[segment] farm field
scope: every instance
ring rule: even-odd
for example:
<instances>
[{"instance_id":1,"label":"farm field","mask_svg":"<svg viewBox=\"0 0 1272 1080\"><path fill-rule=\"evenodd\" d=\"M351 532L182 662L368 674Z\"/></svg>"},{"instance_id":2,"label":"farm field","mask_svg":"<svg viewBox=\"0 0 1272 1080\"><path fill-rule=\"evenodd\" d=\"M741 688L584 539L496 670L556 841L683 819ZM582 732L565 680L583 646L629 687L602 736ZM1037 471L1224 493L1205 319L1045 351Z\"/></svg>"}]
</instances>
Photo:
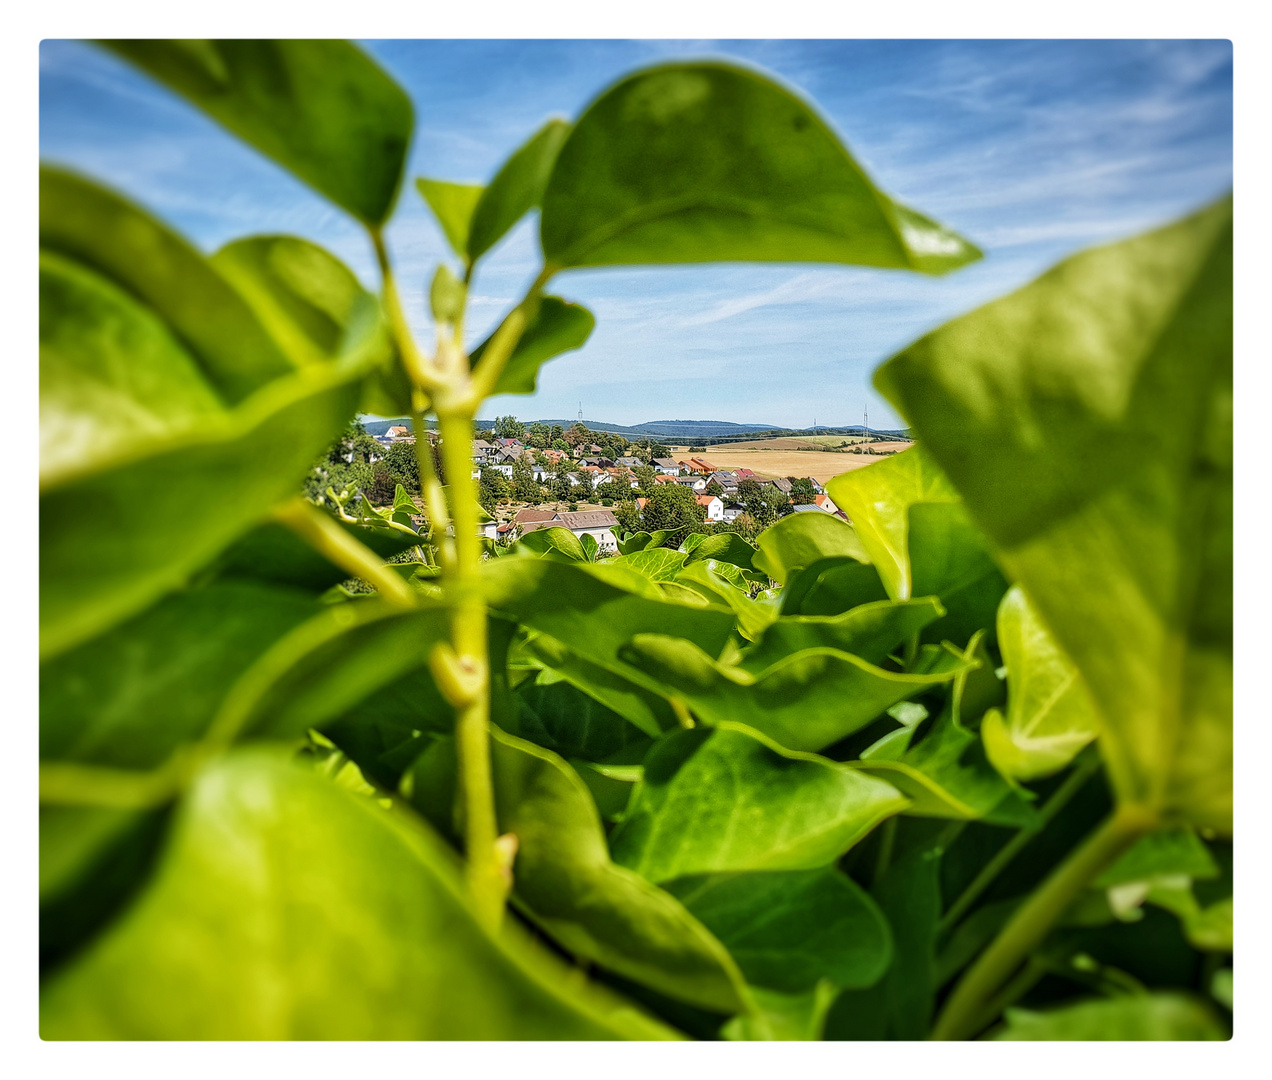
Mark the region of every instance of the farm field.
<instances>
[{"instance_id":1,"label":"farm field","mask_svg":"<svg viewBox=\"0 0 1272 1080\"><path fill-rule=\"evenodd\" d=\"M701 455L717 466L724 469L749 468L765 479L783 476L811 476L823 485L835 476L864 467L879 460L879 456L826 451L769 449L740 449L734 445L717 448L710 447ZM909 443L883 443L875 445L880 449L904 449ZM769 440L776 443L787 440Z\"/></svg>"}]
</instances>

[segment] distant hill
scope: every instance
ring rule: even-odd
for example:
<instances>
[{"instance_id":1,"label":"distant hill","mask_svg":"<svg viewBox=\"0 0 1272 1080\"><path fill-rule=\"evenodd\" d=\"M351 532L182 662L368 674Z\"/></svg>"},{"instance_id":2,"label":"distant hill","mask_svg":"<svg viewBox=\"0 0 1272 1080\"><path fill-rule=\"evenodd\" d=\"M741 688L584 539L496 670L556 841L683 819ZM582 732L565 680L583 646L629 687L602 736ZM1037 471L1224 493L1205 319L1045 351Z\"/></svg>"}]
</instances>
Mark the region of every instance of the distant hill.
<instances>
[{"instance_id":1,"label":"distant hill","mask_svg":"<svg viewBox=\"0 0 1272 1080\"><path fill-rule=\"evenodd\" d=\"M692 443L716 443L760 438L817 434L828 435L863 435L862 425L836 427L820 425L816 428L795 429L771 425L743 424L712 420L662 420L627 426L592 420L583 420L584 425L593 431L620 434L634 441L645 437ZM364 420L364 426L370 435L382 435L393 425L411 426L411 419L407 417L382 420ZM884 439L909 439L908 429L873 429L868 429L868 435ZM525 420L526 425L539 423L569 428L577 421L568 419ZM494 427L494 419L478 419L475 423L478 430Z\"/></svg>"}]
</instances>

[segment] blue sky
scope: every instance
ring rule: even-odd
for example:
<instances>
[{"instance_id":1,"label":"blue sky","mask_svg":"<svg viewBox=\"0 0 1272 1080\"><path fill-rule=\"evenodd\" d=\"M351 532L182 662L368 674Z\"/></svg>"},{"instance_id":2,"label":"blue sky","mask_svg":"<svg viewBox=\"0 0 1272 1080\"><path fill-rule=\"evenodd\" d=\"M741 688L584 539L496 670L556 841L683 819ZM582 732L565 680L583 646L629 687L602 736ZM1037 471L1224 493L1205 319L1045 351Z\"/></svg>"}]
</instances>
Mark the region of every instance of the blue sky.
<instances>
[{"instance_id":1,"label":"blue sky","mask_svg":"<svg viewBox=\"0 0 1272 1080\"><path fill-rule=\"evenodd\" d=\"M547 365L535 396L494 399L482 413L512 412L524 418L575 416L580 399L587 418L625 424L658 419L713 419L798 426L856 424L868 403L874 427L900 422L869 385L872 371L887 356L945 320L1025 283L1061 257L1089 244L1123 237L1177 217L1221 194L1232 184L1232 49L1227 41L606 41L396 41L363 43L413 96L418 124L408 174L481 182L550 114L574 118L597 93L626 72L669 58L730 57L766 69L813 100L881 188L968 236L987 252L984 261L942 278L819 264L748 264L570 271L553 280L553 291L591 307L599 323L588 345ZM44 41L40 59L40 146L42 159L73 165L133 195L210 251L238 235L285 232L306 236L340 255L370 287L376 282L370 246L355 222L170 94L112 57L79 42ZM443 238L410 184L403 191L388 237L417 332L430 341L424 293L435 263L449 257ZM483 264L474 283L470 328L475 343L519 297L538 271L537 222L524 221Z\"/></svg>"}]
</instances>

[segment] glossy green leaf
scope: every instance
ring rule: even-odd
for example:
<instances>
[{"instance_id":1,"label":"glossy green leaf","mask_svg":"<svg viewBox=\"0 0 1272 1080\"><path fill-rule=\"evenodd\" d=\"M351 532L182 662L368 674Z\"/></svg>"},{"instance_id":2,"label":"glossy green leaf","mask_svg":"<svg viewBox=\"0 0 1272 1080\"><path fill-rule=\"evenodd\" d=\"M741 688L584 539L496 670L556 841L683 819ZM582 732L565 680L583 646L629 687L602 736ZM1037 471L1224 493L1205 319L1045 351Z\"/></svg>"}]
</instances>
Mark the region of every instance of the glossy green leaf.
<instances>
[{"instance_id":1,"label":"glossy green leaf","mask_svg":"<svg viewBox=\"0 0 1272 1080\"><path fill-rule=\"evenodd\" d=\"M983 537L969 519L963 507L955 503L920 503L911 507L908 546L911 565L911 590L913 596L938 596L947 614L922 630L921 640L936 643L949 640L962 649L977 631L988 628L990 643L995 641L995 616L1008 584L987 548Z\"/></svg>"},{"instance_id":2,"label":"glossy green leaf","mask_svg":"<svg viewBox=\"0 0 1272 1080\"><path fill-rule=\"evenodd\" d=\"M707 537L694 547L685 561L686 565L701 561L710 560L731 564L745 570L755 570L753 559L757 553L757 548L738 535L729 533Z\"/></svg>"},{"instance_id":3,"label":"glossy green leaf","mask_svg":"<svg viewBox=\"0 0 1272 1080\"><path fill-rule=\"evenodd\" d=\"M892 945L888 924L874 902L856 883L830 866L811 870L700 875L676 879L665 886L724 944L751 985L793 994L812 990L823 978L846 990L872 986L882 977L891 959Z\"/></svg>"},{"instance_id":4,"label":"glossy green leaf","mask_svg":"<svg viewBox=\"0 0 1272 1080\"><path fill-rule=\"evenodd\" d=\"M52 166L40 167L40 246L101 275L139 304L148 307L198 363L206 379L227 402L236 403L267 382L293 370L291 362L267 332L246 300L206 259L183 238L126 199L88 179ZM97 346L110 345L111 320L98 330ZM60 390L42 381L41 396ZM144 385L139 373L130 380L134 386ZM87 411L80 405L74 410L82 416ZM134 342L126 341L130 353ZM128 332L120 325L115 332Z\"/></svg>"},{"instance_id":5,"label":"glossy green leaf","mask_svg":"<svg viewBox=\"0 0 1272 1080\"><path fill-rule=\"evenodd\" d=\"M741 1041L816 1041L821 1039L828 1012L839 990L829 981L822 981L812 990L798 994L787 994L758 987L751 988L751 996L754 1003L754 1011L734 1017L721 1030L721 1036L726 1039Z\"/></svg>"},{"instance_id":6,"label":"glossy green leaf","mask_svg":"<svg viewBox=\"0 0 1272 1080\"><path fill-rule=\"evenodd\" d=\"M462 184L420 177L416 182L417 188L431 209L453 251L462 259L467 259L468 238L473 212L485 189L482 185Z\"/></svg>"},{"instance_id":7,"label":"glossy green leaf","mask_svg":"<svg viewBox=\"0 0 1272 1080\"><path fill-rule=\"evenodd\" d=\"M560 152L543 200L541 235L547 264L557 267L720 261L823 261L943 272L978 258L979 252L962 238L892 201L876 189L825 122L798 97L757 72L722 63L671 63L632 74L608 89L583 112Z\"/></svg>"},{"instance_id":8,"label":"glossy green leaf","mask_svg":"<svg viewBox=\"0 0 1272 1080\"><path fill-rule=\"evenodd\" d=\"M301 592L258 584L229 582L175 594L106 634L60 655L40 666L40 755L42 760L70 760L127 769L150 769L162 764L177 746L201 737L233 682L280 638L321 610L315 600Z\"/></svg>"},{"instance_id":9,"label":"glossy green leaf","mask_svg":"<svg viewBox=\"0 0 1272 1080\"><path fill-rule=\"evenodd\" d=\"M642 752L651 742L650 737L613 710L558 676L545 677L548 673L544 672L536 679L520 686L516 694L520 710L518 724L511 733L568 758L580 758L595 762L603 761L623 752Z\"/></svg>"},{"instance_id":10,"label":"glossy green leaf","mask_svg":"<svg viewBox=\"0 0 1272 1080\"><path fill-rule=\"evenodd\" d=\"M645 680L635 682L611 669L589 661L565 647L562 643L547 635L536 634L526 643L526 652L534 657L535 662L571 684L620 716L649 736L656 737L662 732L678 725L677 717L664 697L644 685Z\"/></svg>"},{"instance_id":11,"label":"glossy green leaf","mask_svg":"<svg viewBox=\"0 0 1272 1080\"><path fill-rule=\"evenodd\" d=\"M121 452L140 440L160 438L220 417L224 406L195 359L157 314L84 264L41 250L39 277L40 333L40 470L46 472L75 468L80 462Z\"/></svg>"},{"instance_id":12,"label":"glossy green leaf","mask_svg":"<svg viewBox=\"0 0 1272 1080\"><path fill-rule=\"evenodd\" d=\"M1178 993L1160 992L1154 994L1089 1000L1037 1012L1016 1008L1006 1010L1006 1024L991 1035L994 1039L1012 1041L1222 1041L1230 1037L1210 1008L1201 1001Z\"/></svg>"},{"instance_id":13,"label":"glossy green leaf","mask_svg":"<svg viewBox=\"0 0 1272 1080\"><path fill-rule=\"evenodd\" d=\"M517 836L518 846L514 871L515 897L538 925L568 950L677 999L726 1012L743 1009L741 977L727 950L675 899L634 872L611 863L601 822L589 791L576 773L556 755L496 730L492 731L493 768L499 829Z\"/></svg>"},{"instance_id":14,"label":"glossy green leaf","mask_svg":"<svg viewBox=\"0 0 1272 1080\"><path fill-rule=\"evenodd\" d=\"M465 248L468 261L474 263L501 239L527 212L541 204L548 179L562 144L570 131L569 122L552 118L507 160L481 194L472 211Z\"/></svg>"},{"instance_id":15,"label":"glossy green leaf","mask_svg":"<svg viewBox=\"0 0 1272 1080\"><path fill-rule=\"evenodd\" d=\"M1008 706L1006 716L995 709L985 715L981 732L988 758L1008 780L1027 781L1053 774L1066 767L1097 734L1098 721L1092 701L1074 666L1060 650L1023 590L1016 585L1004 597L998 613L998 641L1008 673Z\"/></svg>"},{"instance_id":16,"label":"glossy green leaf","mask_svg":"<svg viewBox=\"0 0 1272 1080\"><path fill-rule=\"evenodd\" d=\"M645 760L645 772L624 818L610 838L615 861L656 883L692 874L750 870L811 869L831 864L880 822L903 809L907 802L888 784L826 759L781 749L739 724L672 732L657 742Z\"/></svg>"},{"instance_id":17,"label":"glossy green leaf","mask_svg":"<svg viewBox=\"0 0 1272 1080\"><path fill-rule=\"evenodd\" d=\"M660 693L662 686L619 658L619 649L639 633L673 634L697 643L711 655L719 655L734 628L735 618L727 608L689 606L657 598L656 586L634 572L618 573L619 568L555 562L544 559L504 559L482 565L487 599L494 610L553 637L585 659ZM651 591L643 595L624 586Z\"/></svg>"},{"instance_id":18,"label":"glossy green leaf","mask_svg":"<svg viewBox=\"0 0 1272 1080\"><path fill-rule=\"evenodd\" d=\"M765 630L778 619L780 601L764 597L751 598L749 594L751 583L750 572L742 570L733 563L707 559L693 562L692 553L675 575L675 584L694 590L711 602L724 601L735 613L740 634L749 640L758 640Z\"/></svg>"},{"instance_id":19,"label":"glossy green leaf","mask_svg":"<svg viewBox=\"0 0 1272 1080\"><path fill-rule=\"evenodd\" d=\"M587 308L554 296L543 296L538 303L535 312L509 358L496 383L493 393L532 393L536 391L539 370L544 363L559 355L582 347L589 337L595 325L595 318ZM474 366L490 344L488 338L472 350L470 358Z\"/></svg>"},{"instance_id":20,"label":"glossy green leaf","mask_svg":"<svg viewBox=\"0 0 1272 1080\"><path fill-rule=\"evenodd\" d=\"M39 1012L42 1039L433 1039L658 1037L670 1033L599 990L567 980L564 969L508 926L494 938L473 919L453 856L419 824L265 751L236 754L207 770L183 800L161 866L143 894L108 932L43 987Z\"/></svg>"},{"instance_id":21,"label":"glossy green leaf","mask_svg":"<svg viewBox=\"0 0 1272 1080\"><path fill-rule=\"evenodd\" d=\"M295 738L311 728L324 728L404 676L424 669L433 645L449 638L449 609L439 602L420 599L418 611L404 610L373 598L350 604L333 604L289 633L261 656L233 687L217 723L271 738ZM453 725L453 709L446 703L428 675L412 685L416 694L414 728L448 732ZM372 707L363 713L364 722L374 722L377 710ZM393 714L386 701L384 711L386 719Z\"/></svg>"},{"instance_id":22,"label":"glossy green leaf","mask_svg":"<svg viewBox=\"0 0 1272 1080\"><path fill-rule=\"evenodd\" d=\"M889 596L895 599L906 599L915 594L912 587L909 536L911 507L919 503L957 501L958 496L933 459L922 446L915 446L868 466L835 477L827 484L827 490L833 500L849 517L868 558L875 566Z\"/></svg>"},{"instance_id":23,"label":"glossy green leaf","mask_svg":"<svg viewBox=\"0 0 1272 1080\"><path fill-rule=\"evenodd\" d=\"M378 302L362 287L353 273L336 257L308 240L287 236L256 236L237 240L221 248L211 259L212 265L238 289L277 342L297 366L328 360L343 351L348 331L363 306L371 307L371 317L378 317ZM386 358L392 353L385 334L383 349Z\"/></svg>"},{"instance_id":24,"label":"glossy green leaf","mask_svg":"<svg viewBox=\"0 0 1272 1080\"><path fill-rule=\"evenodd\" d=\"M643 531L637 532L617 541L617 546L620 553L624 555L637 551L659 547L670 533L665 530L659 530L652 533Z\"/></svg>"},{"instance_id":25,"label":"glossy green leaf","mask_svg":"<svg viewBox=\"0 0 1272 1080\"><path fill-rule=\"evenodd\" d=\"M782 615L838 615L862 604L887 599L887 593L874 566L851 557L833 556L817 559L790 574L780 595ZM793 516L804 518L813 515L802 514Z\"/></svg>"},{"instance_id":26,"label":"glossy green leaf","mask_svg":"<svg viewBox=\"0 0 1272 1080\"><path fill-rule=\"evenodd\" d=\"M674 582L686 561L685 553L662 547L651 547L646 549L617 557L610 562L609 566L627 568L654 582Z\"/></svg>"},{"instance_id":27,"label":"glossy green leaf","mask_svg":"<svg viewBox=\"0 0 1272 1080\"><path fill-rule=\"evenodd\" d=\"M802 513L789 515L780 519L761 533L757 539L758 553L753 559L753 566L779 583L786 583L795 569L809 566L819 560L834 557L850 558L866 564L871 560L852 527L833 515Z\"/></svg>"},{"instance_id":28,"label":"glossy green leaf","mask_svg":"<svg viewBox=\"0 0 1272 1080\"><path fill-rule=\"evenodd\" d=\"M536 530L517 540L519 550L571 562L590 562L577 535L565 528L555 526Z\"/></svg>"},{"instance_id":29,"label":"glossy green leaf","mask_svg":"<svg viewBox=\"0 0 1272 1080\"><path fill-rule=\"evenodd\" d=\"M748 671L758 674L785 657L804 649L828 648L852 654L872 664L880 664L901 644L942 616L942 605L930 596L914 600L898 602L884 601L859 606L841 615L782 617L769 626L755 646L745 652L739 664Z\"/></svg>"},{"instance_id":30,"label":"glossy green leaf","mask_svg":"<svg viewBox=\"0 0 1272 1080\"><path fill-rule=\"evenodd\" d=\"M1183 876L1193 879L1207 879L1219 876L1219 869L1205 844L1189 829L1175 829L1156 832L1140 839L1115 862L1098 876L1092 884L1101 888L1142 881L1147 882L1154 878Z\"/></svg>"},{"instance_id":31,"label":"glossy green leaf","mask_svg":"<svg viewBox=\"0 0 1272 1080\"><path fill-rule=\"evenodd\" d=\"M807 649L784 657L756 675L745 668L717 662L689 641L653 634L635 636L618 654L632 668L644 672L651 686L659 685L685 701L703 722L716 725L732 721L746 724L791 750L818 751L862 728L896 702L954 679L953 668L932 673L902 673L887 671L853 655L827 648Z\"/></svg>"},{"instance_id":32,"label":"glossy green leaf","mask_svg":"<svg viewBox=\"0 0 1272 1080\"><path fill-rule=\"evenodd\" d=\"M357 46L343 41L321 39L178 41L116 39L101 43L174 90L230 131L371 227L386 221L397 193L414 125L412 102L394 80Z\"/></svg>"},{"instance_id":33,"label":"glossy green leaf","mask_svg":"<svg viewBox=\"0 0 1272 1080\"><path fill-rule=\"evenodd\" d=\"M348 571L336 566L297 536L294 531L277 522L267 522L246 533L223 551L214 565L217 574L225 579L266 581L321 592L349 578ZM339 522L340 528L382 558L387 559L422 543L422 539L393 529Z\"/></svg>"},{"instance_id":34,"label":"glossy green leaf","mask_svg":"<svg viewBox=\"0 0 1272 1080\"><path fill-rule=\"evenodd\" d=\"M920 670L930 667L937 671L954 669L955 688L951 700L931 724L898 730L864 752L857 767L887 780L913 800L906 813L917 816L971 820L982 819L994 824L1020 826L1029 823L1035 812L989 763L977 733L962 723L963 699L977 659L981 641L975 637L961 657L954 649L923 646L932 658L924 662L922 655L917 665Z\"/></svg>"},{"instance_id":35,"label":"glossy green leaf","mask_svg":"<svg viewBox=\"0 0 1272 1080\"><path fill-rule=\"evenodd\" d=\"M1232 208L1228 198L1174 225L1067 259L1031 284L930 334L889 361L876 376L877 385L901 411L963 496L972 515L992 539L1007 573L1026 588L1040 615L1083 676L1103 717L1101 748L1120 799L1153 807L1226 832L1231 828L1232 698Z\"/></svg>"},{"instance_id":36,"label":"glossy green leaf","mask_svg":"<svg viewBox=\"0 0 1272 1080\"><path fill-rule=\"evenodd\" d=\"M311 463L341 429L357 405L357 365L311 368L266 390L219 423L165 441L129 457L80 463L79 470L44 479L41 495L41 655L52 655L109 627L177 587L227 545L265 517L271 507L295 493Z\"/></svg>"}]
</instances>

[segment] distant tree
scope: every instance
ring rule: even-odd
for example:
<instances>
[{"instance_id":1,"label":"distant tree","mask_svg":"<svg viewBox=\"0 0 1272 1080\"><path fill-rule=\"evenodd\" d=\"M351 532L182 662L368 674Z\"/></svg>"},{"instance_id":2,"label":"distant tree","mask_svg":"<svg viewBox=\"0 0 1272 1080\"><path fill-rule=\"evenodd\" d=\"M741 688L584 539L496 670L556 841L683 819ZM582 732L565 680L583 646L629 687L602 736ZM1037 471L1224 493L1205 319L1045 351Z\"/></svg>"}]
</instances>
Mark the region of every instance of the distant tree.
<instances>
[{"instance_id":1,"label":"distant tree","mask_svg":"<svg viewBox=\"0 0 1272 1080\"><path fill-rule=\"evenodd\" d=\"M599 485L596 489L596 495L602 499L607 498L618 501L630 498L632 490L627 482L609 480Z\"/></svg>"},{"instance_id":2,"label":"distant tree","mask_svg":"<svg viewBox=\"0 0 1272 1080\"><path fill-rule=\"evenodd\" d=\"M409 494L416 495L421 494L417 453L416 446L408 443L393 443L383 449L383 466L395 484L402 484ZM430 448L435 458L439 456L435 448Z\"/></svg>"},{"instance_id":3,"label":"distant tree","mask_svg":"<svg viewBox=\"0 0 1272 1080\"><path fill-rule=\"evenodd\" d=\"M578 503L575 501L570 501L568 505L568 512L578 512Z\"/></svg>"},{"instance_id":4,"label":"distant tree","mask_svg":"<svg viewBox=\"0 0 1272 1080\"><path fill-rule=\"evenodd\" d=\"M364 493L371 503L375 506L391 505L395 495L396 483L389 471L382 462L377 462L373 467L371 483Z\"/></svg>"},{"instance_id":5,"label":"distant tree","mask_svg":"<svg viewBox=\"0 0 1272 1080\"><path fill-rule=\"evenodd\" d=\"M548 486L553 497L558 500L563 500L569 497L572 485L568 470L564 467L560 467L554 475Z\"/></svg>"},{"instance_id":6,"label":"distant tree","mask_svg":"<svg viewBox=\"0 0 1272 1080\"><path fill-rule=\"evenodd\" d=\"M526 444L533 447L540 449L546 448L549 444L550 433L548 427L541 423L536 422L527 429L526 436Z\"/></svg>"},{"instance_id":7,"label":"distant tree","mask_svg":"<svg viewBox=\"0 0 1272 1080\"><path fill-rule=\"evenodd\" d=\"M528 502L538 502L542 500L543 490L539 483L534 479L533 469L527 454L514 460L512 467L512 494L517 499Z\"/></svg>"},{"instance_id":8,"label":"distant tree","mask_svg":"<svg viewBox=\"0 0 1272 1080\"><path fill-rule=\"evenodd\" d=\"M640 490L643 494L647 494L658 486L655 481L656 471L652 466L648 464L634 467L632 471L640 483Z\"/></svg>"},{"instance_id":9,"label":"distant tree","mask_svg":"<svg viewBox=\"0 0 1272 1080\"><path fill-rule=\"evenodd\" d=\"M550 442L555 442L555 441L563 438L564 430L560 425L552 425L549 432L549 438Z\"/></svg>"},{"instance_id":10,"label":"distant tree","mask_svg":"<svg viewBox=\"0 0 1272 1080\"><path fill-rule=\"evenodd\" d=\"M716 496L724 496L724 488L718 481L713 478L706 486L704 493Z\"/></svg>"},{"instance_id":11,"label":"distant tree","mask_svg":"<svg viewBox=\"0 0 1272 1080\"><path fill-rule=\"evenodd\" d=\"M497 416L495 421L494 432L496 438L521 438L525 433L525 425L514 416Z\"/></svg>"},{"instance_id":12,"label":"distant tree","mask_svg":"<svg viewBox=\"0 0 1272 1080\"><path fill-rule=\"evenodd\" d=\"M576 422L564 435L565 441L573 448L594 442L593 434L587 427L580 422Z\"/></svg>"},{"instance_id":13,"label":"distant tree","mask_svg":"<svg viewBox=\"0 0 1272 1080\"><path fill-rule=\"evenodd\" d=\"M705 452L706 448L705 446L690 446L688 452L691 453L701 453Z\"/></svg>"},{"instance_id":14,"label":"distant tree","mask_svg":"<svg viewBox=\"0 0 1272 1080\"><path fill-rule=\"evenodd\" d=\"M509 496L509 486L503 475L495 469L488 468L480 470L479 501L487 513L492 513L499 502L506 500Z\"/></svg>"},{"instance_id":15,"label":"distant tree","mask_svg":"<svg viewBox=\"0 0 1272 1080\"><path fill-rule=\"evenodd\" d=\"M788 477L792 486L791 496L796 503L811 503L816 495L811 478L804 478Z\"/></svg>"},{"instance_id":16,"label":"distant tree","mask_svg":"<svg viewBox=\"0 0 1272 1080\"><path fill-rule=\"evenodd\" d=\"M557 437L551 444L551 449L564 453L570 453L572 448L569 443L562 438Z\"/></svg>"},{"instance_id":17,"label":"distant tree","mask_svg":"<svg viewBox=\"0 0 1272 1080\"><path fill-rule=\"evenodd\" d=\"M766 527L778 518L790 512L791 505L787 497L771 485L763 485L752 479L745 479L739 485L738 496L747 514L751 516L761 528Z\"/></svg>"},{"instance_id":18,"label":"distant tree","mask_svg":"<svg viewBox=\"0 0 1272 1080\"><path fill-rule=\"evenodd\" d=\"M705 518L705 508L698 503L694 494L689 488L678 484L660 484L647 494L647 501L642 513L642 520L647 531L667 530L670 535L664 545L675 548L688 532L701 526Z\"/></svg>"},{"instance_id":19,"label":"distant tree","mask_svg":"<svg viewBox=\"0 0 1272 1080\"><path fill-rule=\"evenodd\" d=\"M613 513L621 528L627 532L636 532L641 531L641 522L640 511L636 503L629 499L617 503L613 508Z\"/></svg>"}]
</instances>

